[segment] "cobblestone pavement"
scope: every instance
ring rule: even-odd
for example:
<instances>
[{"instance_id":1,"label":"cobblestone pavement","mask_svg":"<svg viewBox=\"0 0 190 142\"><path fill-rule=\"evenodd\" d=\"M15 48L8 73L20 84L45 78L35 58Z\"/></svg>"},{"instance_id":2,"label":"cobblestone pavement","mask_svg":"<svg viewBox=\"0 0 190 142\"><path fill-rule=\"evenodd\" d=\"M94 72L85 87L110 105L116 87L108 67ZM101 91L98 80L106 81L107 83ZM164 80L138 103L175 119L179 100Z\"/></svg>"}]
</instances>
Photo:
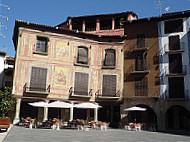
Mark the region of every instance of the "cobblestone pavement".
<instances>
[{"instance_id":1,"label":"cobblestone pavement","mask_svg":"<svg viewBox=\"0 0 190 142\"><path fill-rule=\"evenodd\" d=\"M138 131L130 131L119 129L108 129L107 131L103 131L97 130L92 129L88 131L81 131L70 129L53 130L51 129L31 129L17 126L13 126L11 130L8 134L4 141L5 142L190 142L190 136L182 135L177 135L165 133L156 132Z\"/></svg>"}]
</instances>

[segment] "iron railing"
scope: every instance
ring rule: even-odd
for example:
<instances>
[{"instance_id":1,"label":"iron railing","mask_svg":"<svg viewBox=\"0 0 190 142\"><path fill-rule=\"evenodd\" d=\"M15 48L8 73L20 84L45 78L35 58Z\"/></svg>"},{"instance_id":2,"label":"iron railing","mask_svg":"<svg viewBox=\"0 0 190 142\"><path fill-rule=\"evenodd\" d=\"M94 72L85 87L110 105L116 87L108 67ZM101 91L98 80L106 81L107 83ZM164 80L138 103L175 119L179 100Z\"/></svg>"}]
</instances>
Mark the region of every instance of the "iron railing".
<instances>
[{"instance_id":1,"label":"iron railing","mask_svg":"<svg viewBox=\"0 0 190 142\"><path fill-rule=\"evenodd\" d=\"M180 66L177 67L177 69L175 66L173 70L172 67L166 66L164 72L164 74L168 76L173 75L186 75L187 71L187 66L185 65Z\"/></svg>"},{"instance_id":2,"label":"iron railing","mask_svg":"<svg viewBox=\"0 0 190 142\"><path fill-rule=\"evenodd\" d=\"M172 94L170 94L169 90L165 90L163 94L163 98L166 99L172 99L170 100L175 99L189 99L190 98L189 95L189 90L184 90L183 94L181 94L181 92L179 96L172 96Z\"/></svg>"},{"instance_id":3,"label":"iron railing","mask_svg":"<svg viewBox=\"0 0 190 142\"><path fill-rule=\"evenodd\" d=\"M29 86L29 83L25 83L24 88L23 86L23 91L26 92L39 92L46 93L50 93L50 86L49 84L47 88L37 87L33 87Z\"/></svg>"},{"instance_id":4,"label":"iron railing","mask_svg":"<svg viewBox=\"0 0 190 142\"><path fill-rule=\"evenodd\" d=\"M78 91L73 88L74 87L70 87L69 91L69 95L72 96L79 96L83 97L84 96L91 97L92 95L92 91L94 90L90 89L88 93L88 91Z\"/></svg>"},{"instance_id":5,"label":"iron railing","mask_svg":"<svg viewBox=\"0 0 190 142\"><path fill-rule=\"evenodd\" d=\"M166 43L164 46L164 50L166 53L173 52L183 52L184 50L185 45L184 47L185 43L184 42L180 42L179 47L176 49L169 46L169 43Z\"/></svg>"},{"instance_id":6,"label":"iron railing","mask_svg":"<svg viewBox=\"0 0 190 142\"><path fill-rule=\"evenodd\" d=\"M145 41L145 43L146 44L140 45L136 43L131 46L129 47L131 48L129 48L131 52L136 51L146 51L148 48L148 41Z\"/></svg>"},{"instance_id":7,"label":"iron railing","mask_svg":"<svg viewBox=\"0 0 190 142\"><path fill-rule=\"evenodd\" d=\"M118 91L117 91L113 94L106 94L108 93L105 94L102 90L98 90L95 94L95 95L97 98L102 97L118 97L119 98L121 94L119 89Z\"/></svg>"},{"instance_id":8,"label":"iron railing","mask_svg":"<svg viewBox=\"0 0 190 142\"><path fill-rule=\"evenodd\" d=\"M127 73L131 73L140 72L149 72L150 68L150 64L146 65L148 64L145 64L140 66L133 64L129 67L129 68Z\"/></svg>"}]
</instances>

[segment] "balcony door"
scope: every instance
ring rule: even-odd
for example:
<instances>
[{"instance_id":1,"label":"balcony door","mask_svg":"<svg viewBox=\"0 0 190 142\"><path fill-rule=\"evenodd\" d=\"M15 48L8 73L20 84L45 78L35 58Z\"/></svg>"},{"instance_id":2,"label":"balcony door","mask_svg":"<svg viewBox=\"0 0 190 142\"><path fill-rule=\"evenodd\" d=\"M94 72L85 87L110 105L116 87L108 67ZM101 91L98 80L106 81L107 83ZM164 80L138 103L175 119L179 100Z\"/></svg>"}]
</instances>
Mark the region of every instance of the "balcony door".
<instances>
[{"instance_id":1,"label":"balcony door","mask_svg":"<svg viewBox=\"0 0 190 142\"><path fill-rule=\"evenodd\" d=\"M137 36L137 48L145 48L145 34L140 34L138 35Z\"/></svg>"},{"instance_id":2,"label":"balcony door","mask_svg":"<svg viewBox=\"0 0 190 142\"><path fill-rule=\"evenodd\" d=\"M180 50L180 42L179 35L175 35L177 36L170 36L169 39L169 50Z\"/></svg>"},{"instance_id":3,"label":"balcony door","mask_svg":"<svg viewBox=\"0 0 190 142\"><path fill-rule=\"evenodd\" d=\"M169 57L169 73L182 73L182 55L180 54L170 54Z\"/></svg>"},{"instance_id":4,"label":"balcony door","mask_svg":"<svg viewBox=\"0 0 190 142\"><path fill-rule=\"evenodd\" d=\"M148 95L147 91L148 87L148 81L147 77L143 78L135 78L135 96L147 96Z\"/></svg>"},{"instance_id":5,"label":"balcony door","mask_svg":"<svg viewBox=\"0 0 190 142\"><path fill-rule=\"evenodd\" d=\"M142 71L147 69L146 64L146 54L140 54L136 56L136 61L135 70L138 71Z\"/></svg>"},{"instance_id":6,"label":"balcony door","mask_svg":"<svg viewBox=\"0 0 190 142\"><path fill-rule=\"evenodd\" d=\"M46 84L47 74L47 70L46 68L32 67L30 82L30 91L40 91L45 92L46 90Z\"/></svg>"},{"instance_id":7,"label":"balcony door","mask_svg":"<svg viewBox=\"0 0 190 142\"><path fill-rule=\"evenodd\" d=\"M174 78L168 78L169 86L169 98L184 98L184 78L182 77L176 77Z\"/></svg>"}]
</instances>

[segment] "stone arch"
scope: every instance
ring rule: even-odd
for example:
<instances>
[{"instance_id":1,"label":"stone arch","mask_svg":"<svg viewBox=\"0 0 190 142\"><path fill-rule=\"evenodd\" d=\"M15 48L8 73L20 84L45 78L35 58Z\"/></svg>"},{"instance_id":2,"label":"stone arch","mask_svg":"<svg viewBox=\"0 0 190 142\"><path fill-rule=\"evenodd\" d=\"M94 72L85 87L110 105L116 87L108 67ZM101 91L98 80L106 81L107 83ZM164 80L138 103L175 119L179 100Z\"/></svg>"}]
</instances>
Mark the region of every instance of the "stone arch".
<instances>
[{"instance_id":1,"label":"stone arch","mask_svg":"<svg viewBox=\"0 0 190 142\"><path fill-rule=\"evenodd\" d=\"M166 124L165 122L166 128L167 129L184 130L190 130L190 121L189 123L190 117L190 113L188 109L182 105L173 105L169 107L168 108L166 112L165 111L165 116Z\"/></svg>"}]
</instances>

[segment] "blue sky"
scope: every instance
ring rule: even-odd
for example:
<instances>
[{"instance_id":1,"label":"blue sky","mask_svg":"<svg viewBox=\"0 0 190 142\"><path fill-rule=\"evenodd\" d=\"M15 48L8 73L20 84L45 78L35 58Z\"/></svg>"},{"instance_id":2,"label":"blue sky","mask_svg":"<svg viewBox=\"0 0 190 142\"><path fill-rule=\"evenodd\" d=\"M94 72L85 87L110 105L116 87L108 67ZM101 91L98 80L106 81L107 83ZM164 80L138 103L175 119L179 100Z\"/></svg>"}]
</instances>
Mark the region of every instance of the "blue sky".
<instances>
[{"instance_id":1,"label":"blue sky","mask_svg":"<svg viewBox=\"0 0 190 142\"><path fill-rule=\"evenodd\" d=\"M9 5L12 10L8 11L7 8L0 6L0 15L8 16L9 20L7 22L5 18L0 17L3 25L7 25L7 30L2 26L0 32L6 36L4 39L3 36L0 36L0 50L5 50L10 55L14 57L15 53L14 46L12 40L13 31L14 27L14 23L16 19L46 25L54 26L65 21L68 16L76 16L97 14L112 13L117 13L127 11L133 11L137 13L140 18L156 16L159 16L159 9L156 3L156 0L0 0L1 3L5 5ZM163 0L162 9L162 13L166 13L165 8L169 6L170 8L168 12L182 11L186 10L190 10L190 0Z\"/></svg>"}]
</instances>

